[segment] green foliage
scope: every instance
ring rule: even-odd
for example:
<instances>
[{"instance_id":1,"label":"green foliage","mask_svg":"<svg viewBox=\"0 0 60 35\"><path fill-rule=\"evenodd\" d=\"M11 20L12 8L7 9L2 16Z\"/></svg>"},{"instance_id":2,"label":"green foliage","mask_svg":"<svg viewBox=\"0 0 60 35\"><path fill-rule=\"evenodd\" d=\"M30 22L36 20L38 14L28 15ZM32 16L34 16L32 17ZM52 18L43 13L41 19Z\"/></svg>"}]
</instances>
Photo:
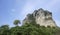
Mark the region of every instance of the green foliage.
<instances>
[{"instance_id":1,"label":"green foliage","mask_svg":"<svg viewBox=\"0 0 60 35\"><path fill-rule=\"evenodd\" d=\"M29 14L27 15L29 20L31 20L31 22L29 24L31 25L38 26L40 25L37 25L34 17L33 18L33 14ZM28 24L28 23L27 22L27 24Z\"/></svg>"},{"instance_id":2,"label":"green foliage","mask_svg":"<svg viewBox=\"0 0 60 35\"><path fill-rule=\"evenodd\" d=\"M53 35L57 32L60 31L59 29L55 28L51 27L53 28L49 27L39 26L38 24L34 25L31 23L32 24L28 23L30 24L26 23L25 25L21 26L12 27L9 29L10 28L6 25L1 26L0 29L0 35Z\"/></svg>"},{"instance_id":3,"label":"green foliage","mask_svg":"<svg viewBox=\"0 0 60 35\"><path fill-rule=\"evenodd\" d=\"M48 25L48 27L40 26L41 25L34 23L36 22L32 22L30 23L25 23L25 25L12 27L11 28L7 25L4 25L0 27L0 35L56 35L56 34L60 33L60 28L53 27L49 27ZM17 22L15 19L15 21L17 24L21 22L18 20Z\"/></svg>"},{"instance_id":4,"label":"green foliage","mask_svg":"<svg viewBox=\"0 0 60 35\"><path fill-rule=\"evenodd\" d=\"M19 23L20 25L20 21L19 20L15 20L14 23L17 27L18 25Z\"/></svg>"},{"instance_id":5,"label":"green foliage","mask_svg":"<svg viewBox=\"0 0 60 35\"><path fill-rule=\"evenodd\" d=\"M0 27L0 35L9 35L9 29L8 25L4 25Z\"/></svg>"}]
</instances>

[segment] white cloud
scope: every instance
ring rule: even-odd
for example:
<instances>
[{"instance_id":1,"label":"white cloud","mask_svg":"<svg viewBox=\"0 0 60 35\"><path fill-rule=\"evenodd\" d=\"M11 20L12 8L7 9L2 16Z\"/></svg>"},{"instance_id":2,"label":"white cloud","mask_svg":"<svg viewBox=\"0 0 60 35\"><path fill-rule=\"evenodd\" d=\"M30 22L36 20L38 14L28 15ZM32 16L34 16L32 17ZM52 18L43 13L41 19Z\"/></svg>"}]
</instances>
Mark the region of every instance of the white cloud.
<instances>
[{"instance_id":1,"label":"white cloud","mask_svg":"<svg viewBox=\"0 0 60 35\"><path fill-rule=\"evenodd\" d=\"M15 9L12 9L8 10L9 15L13 16L14 14L15 16L16 10Z\"/></svg>"},{"instance_id":2,"label":"white cloud","mask_svg":"<svg viewBox=\"0 0 60 35\"><path fill-rule=\"evenodd\" d=\"M15 9L11 9L12 12L15 12Z\"/></svg>"}]
</instances>

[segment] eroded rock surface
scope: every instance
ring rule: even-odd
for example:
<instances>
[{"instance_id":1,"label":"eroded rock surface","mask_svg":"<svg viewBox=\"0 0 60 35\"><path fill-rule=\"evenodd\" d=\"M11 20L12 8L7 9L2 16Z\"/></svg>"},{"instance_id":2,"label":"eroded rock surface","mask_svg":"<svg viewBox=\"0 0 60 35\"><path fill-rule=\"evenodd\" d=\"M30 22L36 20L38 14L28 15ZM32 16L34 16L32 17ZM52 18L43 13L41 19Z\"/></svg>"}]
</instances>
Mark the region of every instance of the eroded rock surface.
<instances>
[{"instance_id":1,"label":"eroded rock surface","mask_svg":"<svg viewBox=\"0 0 60 35\"><path fill-rule=\"evenodd\" d=\"M28 23L32 22L33 18L32 18L33 16L37 24L39 24L41 26L45 26L45 27L49 26L54 27L56 26L56 24L52 17L52 12L46 11L48 10L44 10L41 8L37 10L35 10L32 14L28 14L27 16L23 21L25 24L27 22ZM31 21L30 19L31 17ZM30 16L30 17L29 18L29 16Z\"/></svg>"}]
</instances>

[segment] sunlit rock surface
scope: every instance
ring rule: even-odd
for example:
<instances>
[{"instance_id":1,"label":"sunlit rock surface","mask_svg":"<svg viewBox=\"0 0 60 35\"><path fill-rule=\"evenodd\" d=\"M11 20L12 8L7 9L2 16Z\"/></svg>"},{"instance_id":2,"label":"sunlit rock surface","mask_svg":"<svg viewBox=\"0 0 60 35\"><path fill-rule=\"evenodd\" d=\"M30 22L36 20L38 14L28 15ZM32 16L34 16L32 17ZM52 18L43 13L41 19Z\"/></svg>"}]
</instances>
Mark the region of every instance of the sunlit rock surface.
<instances>
[{"instance_id":1,"label":"sunlit rock surface","mask_svg":"<svg viewBox=\"0 0 60 35\"><path fill-rule=\"evenodd\" d=\"M46 10L44 10L41 8L37 10L35 10L32 14L28 14L28 16L22 21L25 23L30 23L32 20L29 19L29 15L33 15L33 16L35 19L36 23L40 25L41 26L43 26L48 27L46 26L55 27L56 25L56 24L52 17L52 13Z\"/></svg>"}]
</instances>

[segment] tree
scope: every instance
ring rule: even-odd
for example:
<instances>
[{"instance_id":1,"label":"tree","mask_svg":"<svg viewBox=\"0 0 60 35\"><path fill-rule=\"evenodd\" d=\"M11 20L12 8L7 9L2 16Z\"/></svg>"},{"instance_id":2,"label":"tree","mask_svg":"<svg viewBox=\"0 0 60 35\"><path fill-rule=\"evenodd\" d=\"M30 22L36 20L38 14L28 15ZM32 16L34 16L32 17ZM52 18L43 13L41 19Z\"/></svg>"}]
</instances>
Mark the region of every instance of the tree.
<instances>
[{"instance_id":1,"label":"tree","mask_svg":"<svg viewBox=\"0 0 60 35\"><path fill-rule=\"evenodd\" d=\"M14 25L18 26L18 24L22 24L20 22L20 20L15 20L14 23Z\"/></svg>"},{"instance_id":2,"label":"tree","mask_svg":"<svg viewBox=\"0 0 60 35\"><path fill-rule=\"evenodd\" d=\"M4 25L0 27L0 35L9 35L9 26L8 25Z\"/></svg>"}]
</instances>

